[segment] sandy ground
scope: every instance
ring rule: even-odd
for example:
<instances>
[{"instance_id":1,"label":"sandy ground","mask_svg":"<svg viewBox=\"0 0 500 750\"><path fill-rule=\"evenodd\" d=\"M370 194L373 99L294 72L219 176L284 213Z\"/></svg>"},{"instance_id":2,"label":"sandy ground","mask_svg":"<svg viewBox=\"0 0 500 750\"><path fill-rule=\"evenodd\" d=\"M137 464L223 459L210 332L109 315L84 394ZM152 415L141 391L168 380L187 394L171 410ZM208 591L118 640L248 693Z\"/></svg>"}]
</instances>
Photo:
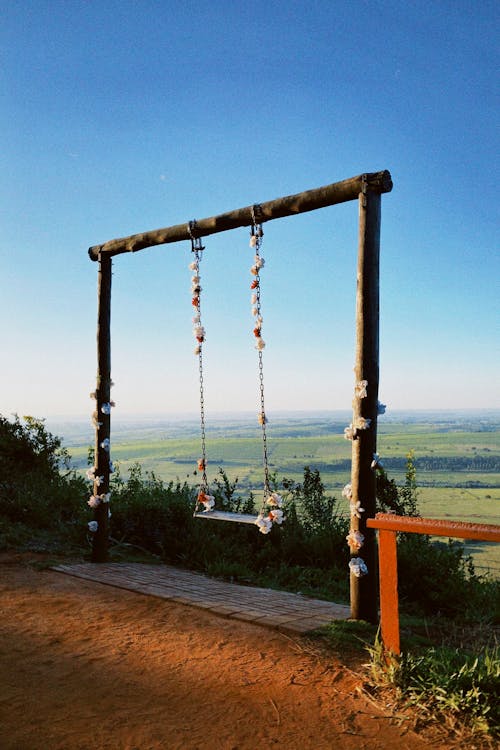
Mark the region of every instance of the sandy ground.
<instances>
[{"instance_id":1,"label":"sandy ground","mask_svg":"<svg viewBox=\"0 0 500 750\"><path fill-rule=\"evenodd\" d=\"M410 729L411 721L397 722L387 708L372 702L362 690L362 677L330 656L314 651L303 638L291 638L256 625L228 620L197 609L39 569L26 556L0 555L0 749L7 750L250 750L280 747L289 750L375 750L445 748L454 746L429 735L418 735Z\"/></svg>"}]
</instances>

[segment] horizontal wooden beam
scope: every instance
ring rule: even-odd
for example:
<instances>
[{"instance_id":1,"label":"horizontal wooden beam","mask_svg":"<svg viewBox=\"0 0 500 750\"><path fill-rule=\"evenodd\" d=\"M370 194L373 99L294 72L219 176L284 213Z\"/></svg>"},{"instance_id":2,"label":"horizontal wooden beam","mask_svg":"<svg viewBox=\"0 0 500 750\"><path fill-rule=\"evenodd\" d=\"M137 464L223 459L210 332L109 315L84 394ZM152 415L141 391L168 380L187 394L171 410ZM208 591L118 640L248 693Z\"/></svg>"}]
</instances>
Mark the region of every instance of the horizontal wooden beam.
<instances>
[{"instance_id":1,"label":"horizontal wooden beam","mask_svg":"<svg viewBox=\"0 0 500 750\"><path fill-rule=\"evenodd\" d=\"M390 192L392 188L392 180L389 172L385 170L379 172L362 174L343 181L259 204L258 221L264 222L329 206L357 199L360 193L367 190L380 194ZM100 255L112 256L128 252L135 252L148 247L191 239L187 221L185 223L112 240L89 248L89 255L92 261L97 261ZM252 224L252 215L253 205L216 216L196 221L195 236L202 237Z\"/></svg>"}]
</instances>

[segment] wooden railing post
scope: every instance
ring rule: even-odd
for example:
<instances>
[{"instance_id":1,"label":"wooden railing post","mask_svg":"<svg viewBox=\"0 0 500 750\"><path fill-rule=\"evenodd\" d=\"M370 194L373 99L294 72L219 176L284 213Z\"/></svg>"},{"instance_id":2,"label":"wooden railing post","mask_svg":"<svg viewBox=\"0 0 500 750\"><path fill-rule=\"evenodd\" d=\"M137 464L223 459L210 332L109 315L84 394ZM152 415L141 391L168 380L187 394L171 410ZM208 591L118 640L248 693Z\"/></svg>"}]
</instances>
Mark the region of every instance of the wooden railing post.
<instances>
[{"instance_id":1,"label":"wooden railing post","mask_svg":"<svg viewBox=\"0 0 500 750\"><path fill-rule=\"evenodd\" d=\"M369 428L358 429L352 442L352 466L351 475L352 503L359 501L364 511L359 519L355 517L351 519L351 529L361 532L365 538L360 551L352 552L352 557L360 557L364 562L368 571L366 575L358 576L351 572L350 577L351 605L351 618L374 622L378 621L378 583L376 559L375 532L366 526L366 520L376 514L376 475L372 467L373 457L376 452L379 374L379 267L381 195L365 188L359 197L359 234L356 305L356 341L355 382L367 381L366 396L353 399L353 425L362 424L362 420L369 420Z\"/></svg>"},{"instance_id":2,"label":"wooden railing post","mask_svg":"<svg viewBox=\"0 0 500 750\"><path fill-rule=\"evenodd\" d=\"M104 256L99 259L98 282L97 368L97 375L95 425L95 467L94 496L100 496L109 494L110 464L110 453L109 449L110 427L111 352L111 333L110 329L111 305L112 257ZM97 529L93 532L91 561L97 563L106 561L108 557L109 535L109 502L100 502L94 509L94 520L97 524Z\"/></svg>"},{"instance_id":3,"label":"wooden railing post","mask_svg":"<svg viewBox=\"0 0 500 750\"><path fill-rule=\"evenodd\" d=\"M399 656L400 650L399 618L397 559L397 540L395 531L380 530L379 535L379 567L380 589L380 618L381 636L385 649Z\"/></svg>"}]
</instances>

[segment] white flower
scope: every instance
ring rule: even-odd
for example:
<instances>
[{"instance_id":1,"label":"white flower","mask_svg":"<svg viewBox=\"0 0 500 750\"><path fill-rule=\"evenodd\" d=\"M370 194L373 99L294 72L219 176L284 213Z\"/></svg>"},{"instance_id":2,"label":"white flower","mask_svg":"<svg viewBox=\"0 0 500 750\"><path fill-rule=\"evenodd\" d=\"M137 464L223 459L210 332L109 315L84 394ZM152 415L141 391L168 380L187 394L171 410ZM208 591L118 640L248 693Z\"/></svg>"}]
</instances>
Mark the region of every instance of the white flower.
<instances>
[{"instance_id":1,"label":"white flower","mask_svg":"<svg viewBox=\"0 0 500 750\"><path fill-rule=\"evenodd\" d=\"M100 444L100 447L106 451L109 451L110 449L110 440L109 438L105 438Z\"/></svg>"},{"instance_id":2,"label":"white flower","mask_svg":"<svg viewBox=\"0 0 500 750\"><path fill-rule=\"evenodd\" d=\"M195 261L194 261L189 264L189 269L193 271L197 270L198 268L198 263Z\"/></svg>"},{"instance_id":3,"label":"white flower","mask_svg":"<svg viewBox=\"0 0 500 750\"><path fill-rule=\"evenodd\" d=\"M253 293L251 296L251 304L254 305L257 303L257 294Z\"/></svg>"},{"instance_id":4,"label":"white flower","mask_svg":"<svg viewBox=\"0 0 500 750\"><path fill-rule=\"evenodd\" d=\"M100 503L100 497L98 496L92 495L88 501L88 505L92 508L96 508Z\"/></svg>"},{"instance_id":5,"label":"white flower","mask_svg":"<svg viewBox=\"0 0 500 750\"><path fill-rule=\"evenodd\" d=\"M352 551L356 551L360 549L363 544L364 540L364 535L360 532L356 530L351 529L346 537L346 539L351 550Z\"/></svg>"},{"instance_id":6,"label":"white flower","mask_svg":"<svg viewBox=\"0 0 500 750\"><path fill-rule=\"evenodd\" d=\"M355 421L355 426L356 430L365 430L369 428L371 423L371 419L367 419L363 417L357 417Z\"/></svg>"},{"instance_id":7,"label":"white flower","mask_svg":"<svg viewBox=\"0 0 500 750\"><path fill-rule=\"evenodd\" d=\"M96 485L99 486L104 483L104 476L95 476L94 480Z\"/></svg>"},{"instance_id":8,"label":"white flower","mask_svg":"<svg viewBox=\"0 0 500 750\"><path fill-rule=\"evenodd\" d=\"M252 315L256 316L257 314L258 316L258 308L256 307L252 307Z\"/></svg>"},{"instance_id":9,"label":"white flower","mask_svg":"<svg viewBox=\"0 0 500 750\"><path fill-rule=\"evenodd\" d=\"M357 557L351 559L349 563L349 567L351 572L357 577L361 577L367 574L368 570L366 564L362 558Z\"/></svg>"},{"instance_id":10,"label":"white flower","mask_svg":"<svg viewBox=\"0 0 500 750\"><path fill-rule=\"evenodd\" d=\"M94 481L95 477L95 467L91 467L93 468L89 468L86 473L87 479L91 481Z\"/></svg>"},{"instance_id":11,"label":"white flower","mask_svg":"<svg viewBox=\"0 0 500 750\"><path fill-rule=\"evenodd\" d=\"M259 336L256 340L255 348L259 351L262 351L265 347L266 346L264 340L260 337Z\"/></svg>"},{"instance_id":12,"label":"white flower","mask_svg":"<svg viewBox=\"0 0 500 750\"><path fill-rule=\"evenodd\" d=\"M252 234L250 238L249 246L252 247L252 248L257 246L257 236Z\"/></svg>"},{"instance_id":13,"label":"white flower","mask_svg":"<svg viewBox=\"0 0 500 750\"><path fill-rule=\"evenodd\" d=\"M377 404L377 413L380 415L385 414L386 410L386 405L378 401Z\"/></svg>"},{"instance_id":14,"label":"white flower","mask_svg":"<svg viewBox=\"0 0 500 750\"><path fill-rule=\"evenodd\" d=\"M344 487L342 491L342 496L349 500L352 498L352 485L353 484L349 483L344 486Z\"/></svg>"},{"instance_id":15,"label":"white flower","mask_svg":"<svg viewBox=\"0 0 500 750\"><path fill-rule=\"evenodd\" d=\"M361 518L361 513L365 512L365 508L361 507L361 503L359 500L354 502L351 498L350 505L350 511L351 517L355 517L359 519Z\"/></svg>"},{"instance_id":16,"label":"white flower","mask_svg":"<svg viewBox=\"0 0 500 750\"><path fill-rule=\"evenodd\" d=\"M193 324L196 325L200 323L201 321L201 317L200 313L197 313L192 319Z\"/></svg>"},{"instance_id":17,"label":"white flower","mask_svg":"<svg viewBox=\"0 0 500 750\"><path fill-rule=\"evenodd\" d=\"M96 521L92 521L88 522L88 528L90 532L95 533L98 529L98 522Z\"/></svg>"},{"instance_id":18,"label":"white flower","mask_svg":"<svg viewBox=\"0 0 500 750\"><path fill-rule=\"evenodd\" d=\"M201 277L198 275L193 275L191 279L192 284L199 284L200 280Z\"/></svg>"},{"instance_id":19,"label":"white flower","mask_svg":"<svg viewBox=\"0 0 500 750\"><path fill-rule=\"evenodd\" d=\"M198 325L194 327L193 332L194 336L199 340L204 338L205 336L205 329L202 325Z\"/></svg>"},{"instance_id":20,"label":"white flower","mask_svg":"<svg viewBox=\"0 0 500 750\"><path fill-rule=\"evenodd\" d=\"M109 503L110 501L111 493L104 493L98 496L101 502L104 503Z\"/></svg>"},{"instance_id":21,"label":"white flower","mask_svg":"<svg viewBox=\"0 0 500 750\"><path fill-rule=\"evenodd\" d=\"M357 438L356 437L357 431L356 430L351 423L349 426L344 429L344 435L345 439L349 440L353 440Z\"/></svg>"},{"instance_id":22,"label":"white flower","mask_svg":"<svg viewBox=\"0 0 500 750\"><path fill-rule=\"evenodd\" d=\"M111 404L109 403L103 403L101 406L101 412L106 415L110 415L111 411Z\"/></svg>"},{"instance_id":23,"label":"white flower","mask_svg":"<svg viewBox=\"0 0 500 750\"><path fill-rule=\"evenodd\" d=\"M272 522L270 518L265 517L260 513L254 523L259 527L259 531L264 534L268 534L271 530L272 526Z\"/></svg>"},{"instance_id":24,"label":"white flower","mask_svg":"<svg viewBox=\"0 0 500 750\"><path fill-rule=\"evenodd\" d=\"M256 255L255 258L255 266L258 270L259 269L265 266L265 262L264 258L261 257Z\"/></svg>"},{"instance_id":25,"label":"white flower","mask_svg":"<svg viewBox=\"0 0 500 750\"><path fill-rule=\"evenodd\" d=\"M272 522L281 525L283 521L283 511L279 509L273 509L269 512L269 516Z\"/></svg>"},{"instance_id":26,"label":"white flower","mask_svg":"<svg viewBox=\"0 0 500 750\"><path fill-rule=\"evenodd\" d=\"M282 498L278 493L274 492L272 493L271 493L267 499L267 504L271 506L274 506L278 508L281 508L282 504Z\"/></svg>"},{"instance_id":27,"label":"white flower","mask_svg":"<svg viewBox=\"0 0 500 750\"><path fill-rule=\"evenodd\" d=\"M114 470L114 465L112 461L110 461L109 464L109 471L110 473L114 473L115 469Z\"/></svg>"},{"instance_id":28,"label":"white flower","mask_svg":"<svg viewBox=\"0 0 500 750\"><path fill-rule=\"evenodd\" d=\"M356 397L360 399L368 397L367 396L367 391L368 381L366 380L362 380L357 382L355 388L355 393Z\"/></svg>"},{"instance_id":29,"label":"white flower","mask_svg":"<svg viewBox=\"0 0 500 750\"><path fill-rule=\"evenodd\" d=\"M381 461L378 453L374 453L373 455L373 459L371 464L371 468L374 469L378 469L376 468L382 469L383 465Z\"/></svg>"},{"instance_id":30,"label":"white flower","mask_svg":"<svg viewBox=\"0 0 500 750\"><path fill-rule=\"evenodd\" d=\"M209 512L213 508L215 504L215 497L207 494L204 494L204 499L202 500L201 501L204 507L204 511L202 512Z\"/></svg>"}]
</instances>

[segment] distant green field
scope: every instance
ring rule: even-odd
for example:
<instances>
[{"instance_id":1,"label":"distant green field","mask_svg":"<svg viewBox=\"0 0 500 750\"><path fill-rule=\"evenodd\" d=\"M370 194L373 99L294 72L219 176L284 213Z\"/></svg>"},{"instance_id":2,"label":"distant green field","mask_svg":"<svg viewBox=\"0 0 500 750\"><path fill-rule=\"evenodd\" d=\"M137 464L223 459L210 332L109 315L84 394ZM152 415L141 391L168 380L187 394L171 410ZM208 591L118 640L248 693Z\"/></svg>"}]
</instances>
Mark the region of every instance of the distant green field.
<instances>
[{"instance_id":1,"label":"distant green field","mask_svg":"<svg viewBox=\"0 0 500 750\"><path fill-rule=\"evenodd\" d=\"M392 422L379 424L378 449L388 474L398 482L404 481L406 456L411 450L415 456L421 515L429 517L498 524L500 520L500 424L462 421L454 422ZM341 489L350 479L351 443L343 438L343 423L326 420L279 420L268 428L268 451L270 468L280 482L284 477L300 482L306 465L319 470L326 488L338 498L340 510L347 513L347 506L341 497ZM196 484L196 462L200 454L200 441L195 425L181 424L124 430L116 429L112 441L112 459L125 477L133 462L139 462L144 470L151 471L166 482L185 481ZM242 493L262 488L262 446L259 429L243 421L229 421L214 425L207 431L207 448L210 478L215 477L220 466L232 481L238 478ZM478 565L489 567L500 576L500 545L470 544L470 549ZM75 466L83 471L86 466L88 446L79 444L70 447Z\"/></svg>"}]
</instances>

